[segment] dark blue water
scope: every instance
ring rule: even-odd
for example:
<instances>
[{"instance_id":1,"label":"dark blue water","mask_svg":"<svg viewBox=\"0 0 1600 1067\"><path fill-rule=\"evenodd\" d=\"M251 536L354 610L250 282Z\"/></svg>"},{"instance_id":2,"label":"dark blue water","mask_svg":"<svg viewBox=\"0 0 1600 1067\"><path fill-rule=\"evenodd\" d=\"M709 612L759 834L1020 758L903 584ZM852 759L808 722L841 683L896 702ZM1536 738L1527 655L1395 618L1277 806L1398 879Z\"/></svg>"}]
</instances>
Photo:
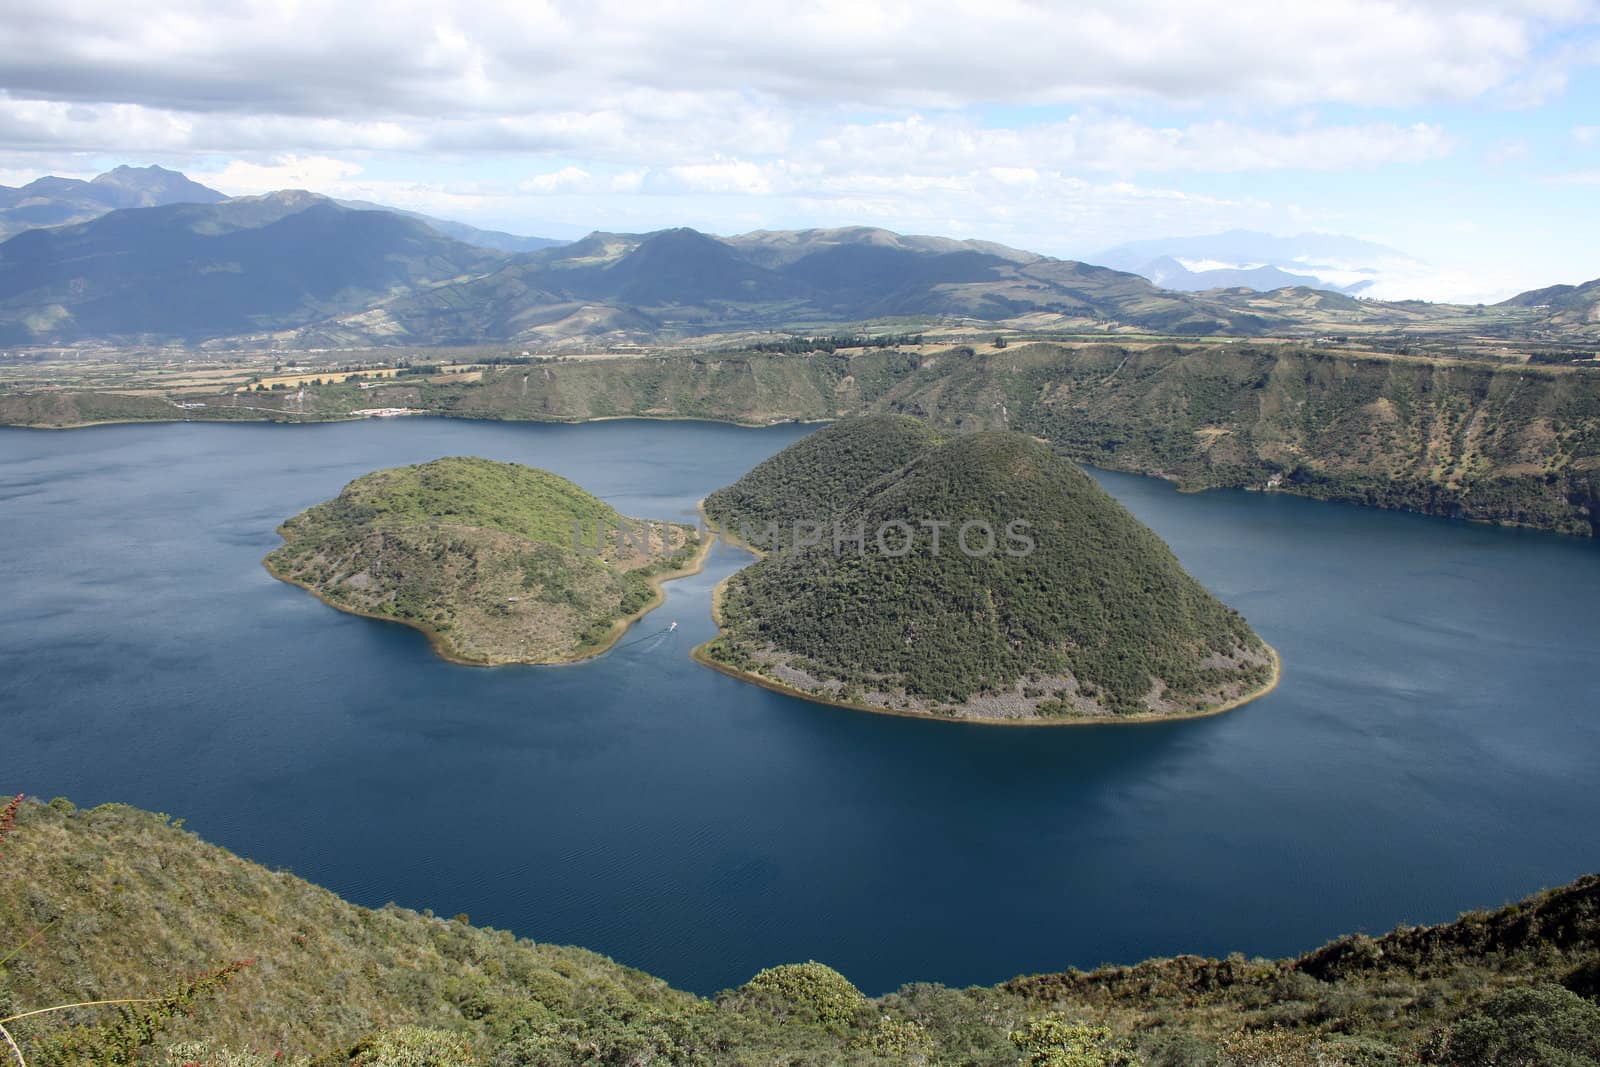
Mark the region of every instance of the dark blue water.
<instances>
[{"instance_id":1,"label":"dark blue water","mask_svg":"<svg viewBox=\"0 0 1600 1067\"><path fill-rule=\"evenodd\" d=\"M482 670L441 663L411 630L337 613L261 569L276 523L373 468L465 453L528 463L566 474L631 514L671 518L806 431L619 421L574 427L408 420L305 427L187 425L110 427L64 433L0 431L0 790L122 802L183 815L201 835L375 906L389 900L598 950L702 992L738 983L762 966L816 957L875 993L915 979L961 984L1176 952L1294 954L1347 930L1441 920L1600 868L1600 701L1594 677L1600 550L1588 542L1240 492L1181 496L1159 481L1100 474L1105 485L1172 544L1186 565L1282 651L1286 677L1275 695L1222 717L1179 724L1037 730L927 723L816 706L747 686L691 663L688 650L709 636L708 589L744 559L720 546L703 575L669 585L670 600L633 631L639 637L679 619L679 633L637 642L584 666Z\"/></svg>"}]
</instances>

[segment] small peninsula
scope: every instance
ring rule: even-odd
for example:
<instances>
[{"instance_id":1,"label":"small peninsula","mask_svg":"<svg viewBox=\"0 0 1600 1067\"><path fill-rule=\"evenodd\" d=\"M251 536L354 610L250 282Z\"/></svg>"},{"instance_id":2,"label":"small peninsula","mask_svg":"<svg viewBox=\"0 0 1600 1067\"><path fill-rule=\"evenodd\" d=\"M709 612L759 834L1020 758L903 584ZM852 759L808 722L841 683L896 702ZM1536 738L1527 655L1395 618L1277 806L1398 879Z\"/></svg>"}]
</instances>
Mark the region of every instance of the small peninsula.
<instances>
[{"instance_id":1,"label":"small peninsula","mask_svg":"<svg viewBox=\"0 0 1600 1067\"><path fill-rule=\"evenodd\" d=\"M542 470L478 458L457 457L375 472L349 483L335 499L317 505L285 522L278 531L286 542L263 560L273 576L304 588L340 610L408 625L427 633L440 656L467 665L559 663L585 658L609 648L632 621L660 601L660 583L698 570L710 541L689 525L628 518L568 480Z\"/></svg>"},{"instance_id":2,"label":"small peninsula","mask_svg":"<svg viewBox=\"0 0 1600 1067\"><path fill-rule=\"evenodd\" d=\"M1278 676L1277 654L1243 620L1185 572L1169 548L1077 467L1034 438L1014 432L976 432L941 441L922 422L906 416L874 416L835 423L778 454L703 502L706 515L725 535L765 555L723 583L715 606L722 633L695 652L701 662L748 681L816 700L874 711L1018 724L1132 721L1196 716L1232 708L1271 690Z\"/></svg>"}]
</instances>

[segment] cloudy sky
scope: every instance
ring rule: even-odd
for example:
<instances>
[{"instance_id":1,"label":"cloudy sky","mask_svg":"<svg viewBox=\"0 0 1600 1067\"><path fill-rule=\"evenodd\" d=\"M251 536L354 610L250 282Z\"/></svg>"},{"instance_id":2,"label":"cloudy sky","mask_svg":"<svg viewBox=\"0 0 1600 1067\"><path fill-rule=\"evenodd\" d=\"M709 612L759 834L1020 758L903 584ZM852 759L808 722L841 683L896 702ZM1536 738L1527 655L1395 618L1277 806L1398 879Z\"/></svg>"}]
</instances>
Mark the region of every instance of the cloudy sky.
<instances>
[{"instance_id":1,"label":"cloudy sky","mask_svg":"<svg viewBox=\"0 0 1600 1067\"><path fill-rule=\"evenodd\" d=\"M556 237L687 224L712 232L852 224L993 240L1078 258L1125 240L1246 228L1285 234L1321 230L1378 240L1428 263L1392 277L1387 295L1483 300L1536 285L1600 277L1600 7L1598 0L1270 0L850 0L614 3L609 0L360 4L290 0L218 4L212 0L10 0L0 35L0 183L16 185L48 172L86 177L117 163L163 163L234 195L294 186L421 210L495 228Z\"/></svg>"}]
</instances>

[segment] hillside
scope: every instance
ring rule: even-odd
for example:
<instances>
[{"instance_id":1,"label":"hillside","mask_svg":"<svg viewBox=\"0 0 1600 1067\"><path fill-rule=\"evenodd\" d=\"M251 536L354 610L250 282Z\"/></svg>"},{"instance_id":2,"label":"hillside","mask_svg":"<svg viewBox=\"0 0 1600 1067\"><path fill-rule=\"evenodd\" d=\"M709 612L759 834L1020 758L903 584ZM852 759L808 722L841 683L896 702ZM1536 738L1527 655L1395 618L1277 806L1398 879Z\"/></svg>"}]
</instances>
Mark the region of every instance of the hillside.
<instances>
[{"instance_id":1,"label":"hillside","mask_svg":"<svg viewBox=\"0 0 1600 1067\"><path fill-rule=\"evenodd\" d=\"M445 238L422 223L386 212L352 211L309 193L277 193L270 196L114 211L79 225L26 231L0 245L0 344L65 343L86 338L125 340L191 340L236 333L287 328L362 307L394 294L480 272L500 260L495 254Z\"/></svg>"},{"instance_id":2,"label":"hillside","mask_svg":"<svg viewBox=\"0 0 1600 1067\"><path fill-rule=\"evenodd\" d=\"M450 415L497 418L578 419L610 415L675 415L749 422L831 418L875 412L914 414L939 430L1012 429L1048 439L1069 458L1103 467L1168 477L1186 488L1263 488L1359 504L1592 535L1600 518L1600 375L1583 371L1424 360L1284 345L1150 346L1031 344L980 352L961 348L924 354L875 349L804 357L745 353L504 368L471 388L439 392L433 402Z\"/></svg>"},{"instance_id":3,"label":"hillside","mask_svg":"<svg viewBox=\"0 0 1600 1067\"><path fill-rule=\"evenodd\" d=\"M1009 328L1196 336L1424 331L1476 339L1519 336L1542 321L1538 311L1513 304L1493 309L1308 299L1298 290L1260 294L1244 288L1178 293L1131 273L982 242L899 234L867 227L757 232L723 238L681 228L638 234L598 233L569 244L492 232L361 202L337 202L306 193L284 192L219 202L130 208L50 231L26 231L0 247L0 344L23 345L93 341L119 344L203 340L231 347L333 348L380 345L464 345L503 342L557 350L604 344L660 343L706 336L879 321ZM171 173L138 196L117 191L135 181L119 169L95 196L159 203L164 196L203 200L218 195ZM85 183L41 178L47 188L29 194L36 206L58 192L77 205L59 219L81 220L111 209L99 200L81 204ZM1231 285L1250 281L1244 274L1223 278Z\"/></svg>"},{"instance_id":4,"label":"hillside","mask_svg":"<svg viewBox=\"0 0 1600 1067\"><path fill-rule=\"evenodd\" d=\"M711 1001L589 952L538 943L389 905L375 910L356 906L289 874L259 866L202 841L165 817L118 805L80 811L62 801L26 803L0 849L0 874L26 891L0 894L0 945L19 949L0 969L0 1013L165 988L177 976L231 960L254 959L226 988L156 1034L151 1063L299 1067L425 1063L435 1067L557 1067L582 1064L941 1064L1010 1067L1069 1024L1106 1026L1108 1037L1090 1042L1085 1067L1131 1052L1152 1067L1251 1067L1273 1063L1374 1067L1417 1062L1475 1067L1497 1062L1594 1067L1600 1026L1600 877L1590 877L1492 913L1473 913L1447 925L1344 938L1297 960L1175 958L1017 979L997 987L956 990L919 983L875 999L864 998L842 977L817 964L775 967ZM102 1009L7 1023L36 1067L75 1067L85 1060L49 1055L66 1026L116 1018Z\"/></svg>"},{"instance_id":5,"label":"hillside","mask_svg":"<svg viewBox=\"0 0 1600 1067\"><path fill-rule=\"evenodd\" d=\"M923 421L907 416L868 416L844 420L810 435L763 461L737 482L711 493L704 502L705 512L729 534L764 550L789 548L798 523L827 523L843 503L856 499L883 478L893 474L938 444L938 437Z\"/></svg>"},{"instance_id":6,"label":"hillside","mask_svg":"<svg viewBox=\"0 0 1600 1067\"><path fill-rule=\"evenodd\" d=\"M903 235L867 226L826 230L759 231L723 238L681 228L642 234L594 233L576 243L517 257L487 274L316 323L287 337L295 347L511 342L558 350L605 344L664 343L707 335L880 322L1009 326L1017 329L1240 336L1392 333L1403 330L1476 339L1518 336L1538 319L1530 309L1508 306L1491 310L1411 302L1358 301L1317 289L1324 300L1307 300L1304 288L1268 293L1222 288L1261 280L1249 271L1221 273L1203 283L1207 292L1178 292L1122 270L1044 256L987 242ZM1321 284L1308 272L1274 275L1277 281Z\"/></svg>"},{"instance_id":7,"label":"hillside","mask_svg":"<svg viewBox=\"0 0 1600 1067\"><path fill-rule=\"evenodd\" d=\"M561 240L484 229L468 224L440 218L422 213L388 206L367 201L339 199L336 203L351 210L388 212L422 222L443 236L483 249L509 254L529 252L569 243Z\"/></svg>"},{"instance_id":8,"label":"hillside","mask_svg":"<svg viewBox=\"0 0 1600 1067\"><path fill-rule=\"evenodd\" d=\"M1162 291L1140 277L1090 265L1061 261L984 243L910 237L859 227L832 231L760 232L724 240L684 228L645 234L595 234L569 245L521 256L483 277L396 299L371 310L317 324L295 334L295 344L324 346L400 341L425 344L504 340L545 344L571 340L643 342L698 332L777 327L796 322L852 322L878 318L960 316L995 321L1039 313L1077 322L1112 321L1175 333L1251 333L1264 325L1257 313L1240 314L1217 302Z\"/></svg>"},{"instance_id":9,"label":"hillside","mask_svg":"<svg viewBox=\"0 0 1600 1067\"><path fill-rule=\"evenodd\" d=\"M1502 306L1530 309L1540 316L1539 325L1570 337L1582 337L1592 342L1600 329L1600 278L1578 285L1559 285L1522 293L1506 301Z\"/></svg>"},{"instance_id":10,"label":"hillside","mask_svg":"<svg viewBox=\"0 0 1600 1067\"><path fill-rule=\"evenodd\" d=\"M806 694L869 709L1010 721L1071 721L1184 716L1219 709L1256 696L1276 680L1276 657L1245 623L1186 574L1166 546L1076 467L1021 433L979 432L935 444L893 418L837 423L793 447L803 454L768 462L706 501L707 516L724 529L750 531L772 522L787 532L763 559L730 578L720 596L721 633L701 654L716 665ZM840 548L841 531L863 530L865 543Z\"/></svg>"},{"instance_id":11,"label":"hillside","mask_svg":"<svg viewBox=\"0 0 1600 1067\"><path fill-rule=\"evenodd\" d=\"M286 543L266 557L265 566L278 578L303 586L337 609L408 624L430 635L439 653L459 662L481 665L567 661L604 650L633 618L657 602L659 582L697 564L701 545L691 527L629 519L565 479L536 469L474 458L453 458L368 474L347 486L338 497L289 519L279 530Z\"/></svg>"},{"instance_id":12,"label":"hillside","mask_svg":"<svg viewBox=\"0 0 1600 1067\"><path fill-rule=\"evenodd\" d=\"M374 403L392 403L455 417L573 421L616 416L689 417L757 424L791 420L824 420L876 412L914 414L942 432L1010 428L1048 439L1068 457L1097 466L1170 478L1187 489L1255 488L1428 514L1592 535L1600 522L1600 375L1589 368L1486 363L1285 344L1038 344L993 348L849 349L795 355L731 349L710 353L490 367L478 383L418 383L365 392L350 384L310 389L292 411L275 401L228 395L197 398L207 407L183 410L160 398L89 390L0 390L0 424L58 426L113 420L338 418Z\"/></svg>"}]
</instances>

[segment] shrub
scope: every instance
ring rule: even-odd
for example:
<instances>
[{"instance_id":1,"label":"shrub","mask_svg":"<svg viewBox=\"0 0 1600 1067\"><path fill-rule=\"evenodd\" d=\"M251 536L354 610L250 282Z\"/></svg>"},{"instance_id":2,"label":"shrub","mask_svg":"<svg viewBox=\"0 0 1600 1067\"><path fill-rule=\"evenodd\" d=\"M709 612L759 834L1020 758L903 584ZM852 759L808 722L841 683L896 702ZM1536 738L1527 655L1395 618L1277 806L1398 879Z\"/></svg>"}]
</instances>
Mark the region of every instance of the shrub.
<instances>
[{"instance_id":1,"label":"shrub","mask_svg":"<svg viewBox=\"0 0 1600 1067\"><path fill-rule=\"evenodd\" d=\"M415 1026L406 1026L379 1034L359 1044L349 1062L349 1067L476 1067L477 1062L465 1040L459 1036L445 1031Z\"/></svg>"},{"instance_id":2,"label":"shrub","mask_svg":"<svg viewBox=\"0 0 1600 1067\"><path fill-rule=\"evenodd\" d=\"M1545 984L1509 990L1499 995L1449 1029L1435 1036L1426 1051L1426 1058L1434 1063L1463 1067L1498 1064L1520 1067L1595 1067L1600 1064L1600 1007L1559 985Z\"/></svg>"},{"instance_id":3,"label":"shrub","mask_svg":"<svg viewBox=\"0 0 1600 1067\"><path fill-rule=\"evenodd\" d=\"M1027 1067L1132 1067L1138 1063L1137 1057L1122 1043L1116 1040L1108 1027L1069 1022L1058 1013L1052 1013L1029 1023L1023 1030L1011 1033L1010 1038L1022 1055L1021 1063Z\"/></svg>"},{"instance_id":4,"label":"shrub","mask_svg":"<svg viewBox=\"0 0 1600 1067\"><path fill-rule=\"evenodd\" d=\"M742 994L767 994L787 1004L814 1014L819 1021L829 1025L844 1025L867 1003L864 996L845 976L825 965L811 961L803 964L782 965L761 971L738 991Z\"/></svg>"}]
</instances>

